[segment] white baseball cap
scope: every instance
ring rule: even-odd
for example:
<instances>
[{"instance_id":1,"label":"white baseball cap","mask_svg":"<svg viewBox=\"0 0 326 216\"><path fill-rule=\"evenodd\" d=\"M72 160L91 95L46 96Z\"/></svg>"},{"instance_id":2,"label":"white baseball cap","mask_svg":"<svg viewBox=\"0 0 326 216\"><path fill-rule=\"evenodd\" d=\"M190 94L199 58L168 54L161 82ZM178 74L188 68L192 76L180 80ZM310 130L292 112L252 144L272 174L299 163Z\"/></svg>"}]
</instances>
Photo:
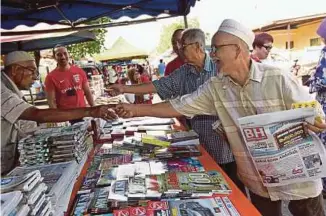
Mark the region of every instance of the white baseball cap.
<instances>
[{"instance_id":1,"label":"white baseball cap","mask_svg":"<svg viewBox=\"0 0 326 216\"><path fill-rule=\"evenodd\" d=\"M23 51L13 51L6 55L4 61L5 66L7 66L15 63L27 61L35 61L35 59L30 55L27 52Z\"/></svg>"},{"instance_id":2,"label":"white baseball cap","mask_svg":"<svg viewBox=\"0 0 326 216\"><path fill-rule=\"evenodd\" d=\"M225 32L233 35L239 38L245 42L248 45L249 49L252 49L252 45L255 38L255 36L251 29L250 29L246 27L240 23L232 19L225 19L221 24L218 30L218 32Z\"/></svg>"}]
</instances>

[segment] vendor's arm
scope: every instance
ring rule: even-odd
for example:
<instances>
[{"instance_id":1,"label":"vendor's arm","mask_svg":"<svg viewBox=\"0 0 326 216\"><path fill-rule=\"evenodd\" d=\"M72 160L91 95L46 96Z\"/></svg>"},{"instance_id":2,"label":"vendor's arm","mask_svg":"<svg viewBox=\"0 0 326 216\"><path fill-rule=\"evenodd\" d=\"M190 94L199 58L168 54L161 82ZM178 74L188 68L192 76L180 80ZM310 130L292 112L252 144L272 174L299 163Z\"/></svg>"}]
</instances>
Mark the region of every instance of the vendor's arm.
<instances>
[{"instance_id":1,"label":"vendor's arm","mask_svg":"<svg viewBox=\"0 0 326 216\"><path fill-rule=\"evenodd\" d=\"M117 114L121 117L127 118L132 117L143 116L166 117L164 118L173 117L178 117L184 115L191 117L195 115L217 115L212 94L211 88L213 87L212 83L209 81L203 85L198 88L198 90L190 94L179 97L168 102L166 102L150 105L145 104L141 105L123 104L118 105L116 109Z\"/></svg>"},{"instance_id":2,"label":"vendor's arm","mask_svg":"<svg viewBox=\"0 0 326 216\"><path fill-rule=\"evenodd\" d=\"M62 122L71 120L80 119L86 117L90 117L108 119L115 119L116 115L111 108L115 105L104 105L102 106L88 107L84 108L66 109L39 109L35 107L30 107L25 110L19 117L18 119L35 121L40 123L49 122Z\"/></svg>"}]
</instances>

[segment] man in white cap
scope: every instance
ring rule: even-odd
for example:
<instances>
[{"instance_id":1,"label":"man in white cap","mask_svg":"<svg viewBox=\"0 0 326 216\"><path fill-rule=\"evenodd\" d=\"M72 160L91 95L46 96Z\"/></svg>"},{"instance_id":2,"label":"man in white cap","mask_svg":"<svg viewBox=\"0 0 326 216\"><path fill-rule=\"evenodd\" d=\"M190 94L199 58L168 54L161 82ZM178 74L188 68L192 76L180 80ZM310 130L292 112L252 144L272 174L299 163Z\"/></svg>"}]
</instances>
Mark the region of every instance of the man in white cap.
<instances>
[{"instance_id":1,"label":"man in white cap","mask_svg":"<svg viewBox=\"0 0 326 216\"><path fill-rule=\"evenodd\" d=\"M19 137L23 135L20 129L21 120L27 120L39 122L60 122L77 119L85 117L89 117L111 119L115 118L114 112L107 106L100 106L89 108L84 108L64 110L56 109L39 109L31 105L24 101L23 96L20 90L28 90L39 76L34 58L24 51L16 51L9 53L4 59L5 69L1 74L1 174L6 173L12 169L17 159L16 148Z\"/></svg>"},{"instance_id":2,"label":"man in white cap","mask_svg":"<svg viewBox=\"0 0 326 216\"><path fill-rule=\"evenodd\" d=\"M254 39L254 33L236 21L228 19L223 21L218 30L212 39L212 58L217 64L219 75L210 79L195 92L172 100L168 102L151 105L135 105L121 104L116 107L117 114L122 117L141 116L172 117L183 115L191 117L195 115L218 115L223 125L238 167L238 174L241 180L250 191L251 201L264 216L282 216L282 200L290 200L289 209L294 216L324 216L321 180L310 181L288 185L284 187L278 187L268 188L264 187L250 157L238 128L238 118L246 116L291 109L292 102L309 101L314 100L290 73L277 68L257 63L251 60L249 51ZM326 124L316 123L311 129L319 132L326 129Z\"/></svg>"}]
</instances>

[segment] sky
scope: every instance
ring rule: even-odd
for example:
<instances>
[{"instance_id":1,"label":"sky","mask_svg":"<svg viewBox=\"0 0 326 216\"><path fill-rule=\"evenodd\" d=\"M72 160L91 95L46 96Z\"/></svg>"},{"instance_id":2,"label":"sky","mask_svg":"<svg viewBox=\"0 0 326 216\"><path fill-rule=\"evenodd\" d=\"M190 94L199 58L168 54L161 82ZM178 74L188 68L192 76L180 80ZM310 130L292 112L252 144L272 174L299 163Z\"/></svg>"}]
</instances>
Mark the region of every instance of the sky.
<instances>
[{"instance_id":1,"label":"sky","mask_svg":"<svg viewBox=\"0 0 326 216\"><path fill-rule=\"evenodd\" d=\"M187 18L198 18L200 24L200 28L211 35L215 33L223 19L230 18L235 19L250 28L255 28L271 22L275 20L283 19L316 14L326 12L326 0L240 0L229 0L225 1L217 0L200 0L191 10ZM163 26L174 22L178 19L184 19L182 18L171 18L155 22L119 27L108 28L108 32L106 36L106 40L105 44L106 48L110 48L120 35L130 43L149 52L156 48L159 42L161 32ZM117 21L128 20L125 17Z\"/></svg>"}]
</instances>

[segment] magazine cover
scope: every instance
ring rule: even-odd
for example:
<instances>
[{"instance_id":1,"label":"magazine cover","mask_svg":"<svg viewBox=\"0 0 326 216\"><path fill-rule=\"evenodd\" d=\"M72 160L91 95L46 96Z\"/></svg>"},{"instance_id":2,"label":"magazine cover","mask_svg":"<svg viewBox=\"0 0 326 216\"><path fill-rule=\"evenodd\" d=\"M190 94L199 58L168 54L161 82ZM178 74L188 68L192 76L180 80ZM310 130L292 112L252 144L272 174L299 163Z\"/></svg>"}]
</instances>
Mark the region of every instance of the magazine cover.
<instances>
[{"instance_id":1,"label":"magazine cover","mask_svg":"<svg viewBox=\"0 0 326 216\"><path fill-rule=\"evenodd\" d=\"M128 197L126 196L128 189L128 180L115 180L117 181L113 181L111 184L109 196L109 200L123 201L127 201L128 199Z\"/></svg>"},{"instance_id":2,"label":"magazine cover","mask_svg":"<svg viewBox=\"0 0 326 216\"><path fill-rule=\"evenodd\" d=\"M180 200L170 201L168 202L172 216L193 216L191 215L212 216L220 215L222 216L220 209L217 205L216 201L212 198L210 199L198 199Z\"/></svg>"},{"instance_id":3,"label":"magazine cover","mask_svg":"<svg viewBox=\"0 0 326 216\"><path fill-rule=\"evenodd\" d=\"M204 172L205 170L201 163L200 162L197 158L191 157L193 158L172 159L168 160L167 163L168 171L171 172Z\"/></svg>"},{"instance_id":4,"label":"magazine cover","mask_svg":"<svg viewBox=\"0 0 326 216\"><path fill-rule=\"evenodd\" d=\"M169 216L171 215L169 205L167 201L148 201L147 206L147 216Z\"/></svg>"},{"instance_id":5,"label":"magazine cover","mask_svg":"<svg viewBox=\"0 0 326 216\"><path fill-rule=\"evenodd\" d=\"M151 198L156 198L161 197L162 193L166 190L165 183L164 175L147 175L145 180L146 190L146 197Z\"/></svg>"},{"instance_id":6,"label":"magazine cover","mask_svg":"<svg viewBox=\"0 0 326 216\"><path fill-rule=\"evenodd\" d=\"M112 185L111 184L114 179L115 180L116 180L118 167L112 167L106 170L102 170L101 172L101 175L97 183L98 188L99 187Z\"/></svg>"},{"instance_id":7,"label":"magazine cover","mask_svg":"<svg viewBox=\"0 0 326 216\"><path fill-rule=\"evenodd\" d=\"M95 214L102 213L106 213L110 211L111 210L109 207L108 203L108 199L110 188L111 187L104 187L102 188L96 188L94 192L94 196L91 202L90 207L90 212Z\"/></svg>"}]
</instances>

